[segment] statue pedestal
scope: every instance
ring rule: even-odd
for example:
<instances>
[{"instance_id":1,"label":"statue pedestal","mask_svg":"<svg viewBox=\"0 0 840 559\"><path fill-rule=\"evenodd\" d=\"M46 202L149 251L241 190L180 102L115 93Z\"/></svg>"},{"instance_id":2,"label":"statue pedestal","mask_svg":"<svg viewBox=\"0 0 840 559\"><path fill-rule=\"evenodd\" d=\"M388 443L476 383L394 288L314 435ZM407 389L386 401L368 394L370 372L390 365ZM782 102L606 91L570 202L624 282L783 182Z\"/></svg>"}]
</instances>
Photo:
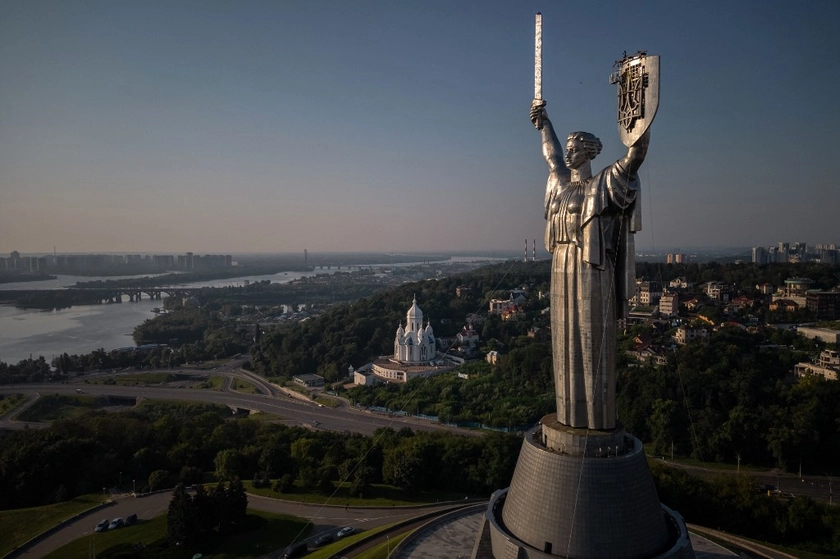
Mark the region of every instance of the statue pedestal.
<instances>
[{"instance_id":1,"label":"statue pedestal","mask_svg":"<svg viewBox=\"0 0 840 559\"><path fill-rule=\"evenodd\" d=\"M633 437L627 435L621 425L617 424L615 429L606 431L574 428L561 424L556 418L556 414L550 414L543 417L540 423L541 427L541 445L551 450L570 455L591 457L596 458L623 455L629 449L633 448Z\"/></svg>"},{"instance_id":2,"label":"statue pedestal","mask_svg":"<svg viewBox=\"0 0 840 559\"><path fill-rule=\"evenodd\" d=\"M541 558L612 559L624 557L636 559L693 558L694 554L681 516L660 504L640 441L619 428L609 431L574 429L558 424L552 415L544 418L542 426L525 437L510 488L495 492L485 515L484 525L478 536L473 557L518 558Z\"/></svg>"}]
</instances>

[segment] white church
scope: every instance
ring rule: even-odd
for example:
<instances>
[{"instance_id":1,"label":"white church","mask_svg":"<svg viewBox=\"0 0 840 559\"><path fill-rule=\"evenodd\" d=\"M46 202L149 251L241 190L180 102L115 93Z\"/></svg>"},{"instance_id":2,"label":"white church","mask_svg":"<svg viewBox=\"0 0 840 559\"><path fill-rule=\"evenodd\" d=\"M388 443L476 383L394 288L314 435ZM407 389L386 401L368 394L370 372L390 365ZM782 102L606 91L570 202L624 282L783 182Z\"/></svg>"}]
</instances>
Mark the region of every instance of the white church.
<instances>
[{"instance_id":1,"label":"white church","mask_svg":"<svg viewBox=\"0 0 840 559\"><path fill-rule=\"evenodd\" d=\"M444 361L437 356L434 332L429 322L423 323L423 313L417 305L416 295L406 315L406 324L399 323L394 342L394 352L392 356L381 356L372 363L357 370L350 368L355 384L364 385L376 384L380 382L407 382L413 378L431 376L453 368L453 364Z\"/></svg>"},{"instance_id":2,"label":"white church","mask_svg":"<svg viewBox=\"0 0 840 559\"><path fill-rule=\"evenodd\" d=\"M405 328L400 324L397 330L394 345L394 360L401 363L422 364L427 364L436 357L436 344L433 331L429 321L423 328L423 313L417 305L416 295L406 316L406 324Z\"/></svg>"}]
</instances>

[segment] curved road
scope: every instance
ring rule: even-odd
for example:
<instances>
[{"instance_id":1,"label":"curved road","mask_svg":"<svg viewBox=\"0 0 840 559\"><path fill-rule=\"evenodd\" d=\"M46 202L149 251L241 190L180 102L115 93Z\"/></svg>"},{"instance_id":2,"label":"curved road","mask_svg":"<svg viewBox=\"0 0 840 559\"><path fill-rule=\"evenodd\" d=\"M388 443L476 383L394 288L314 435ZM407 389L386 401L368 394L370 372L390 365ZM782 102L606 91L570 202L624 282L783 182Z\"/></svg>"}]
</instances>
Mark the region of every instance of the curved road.
<instances>
[{"instance_id":1,"label":"curved road","mask_svg":"<svg viewBox=\"0 0 840 559\"><path fill-rule=\"evenodd\" d=\"M341 432L347 431L370 435L378 428L387 427L395 428L408 427L416 430L437 431L448 431L470 436L482 436L479 431L463 430L420 419L408 417L389 417L347 407L332 408L286 395L260 377L241 370L232 370L221 367L212 371L166 371L170 373L201 375L217 375L226 377L225 388L230 387L230 377L238 377L253 384L264 394L247 394L231 391L221 391L165 386L129 386L90 384L34 384L0 385L0 394L20 393L32 396L52 394L74 394L80 391L86 394L118 396L122 397L198 401L275 414L287 419L287 423ZM21 429L27 424L31 427L43 427L48 424L19 422L9 419L21 411L17 410L0 421L0 429ZM115 376L114 372L99 375L83 377Z\"/></svg>"},{"instance_id":2,"label":"curved road","mask_svg":"<svg viewBox=\"0 0 840 559\"><path fill-rule=\"evenodd\" d=\"M343 526L352 526L360 531L412 518L427 512L442 510L452 506L452 504L439 504L419 507L367 508L350 507L346 510L341 506L326 506L297 503L248 494L249 509L296 516L310 520L314 528L307 540L310 544L321 534L334 531ZM101 520L137 514L139 522L147 521L166 512L171 498L171 492L166 491L137 498L127 495L117 497L108 506L86 514L64 526L37 543L27 550L11 557L42 557L79 538L90 537L96 538L93 528ZM123 527L119 530L131 530L131 527Z\"/></svg>"}]
</instances>

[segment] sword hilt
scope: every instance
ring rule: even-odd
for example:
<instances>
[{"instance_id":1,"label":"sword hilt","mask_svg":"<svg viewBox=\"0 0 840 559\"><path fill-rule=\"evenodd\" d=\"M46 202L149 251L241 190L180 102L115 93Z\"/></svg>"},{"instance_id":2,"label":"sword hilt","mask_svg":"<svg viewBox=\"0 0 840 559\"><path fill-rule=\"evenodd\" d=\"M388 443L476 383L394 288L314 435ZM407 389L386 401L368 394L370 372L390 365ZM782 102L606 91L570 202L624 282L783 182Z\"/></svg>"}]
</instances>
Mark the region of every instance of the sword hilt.
<instances>
[{"instance_id":1,"label":"sword hilt","mask_svg":"<svg viewBox=\"0 0 840 559\"><path fill-rule=\"evenodd\" d=\"M546 101L542 99L535 98L532 103L532 110L536 107L540 107L540 110L532 121L534 125L537 130L542 130L543 126L543 113L542 108L546 107Z\"/></svg>"}]
</instances>

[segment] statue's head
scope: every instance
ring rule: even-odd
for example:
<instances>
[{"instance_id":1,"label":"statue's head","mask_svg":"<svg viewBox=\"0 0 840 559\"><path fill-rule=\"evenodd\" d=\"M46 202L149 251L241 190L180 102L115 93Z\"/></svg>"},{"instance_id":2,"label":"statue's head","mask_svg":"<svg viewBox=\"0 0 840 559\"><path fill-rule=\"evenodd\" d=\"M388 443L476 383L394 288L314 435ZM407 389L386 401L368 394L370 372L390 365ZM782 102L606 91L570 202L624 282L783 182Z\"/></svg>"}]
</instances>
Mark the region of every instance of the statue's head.
<instances>
[{"instance_id":1,"label":"statue's head","mask_svg":"<svg viewBox=\"0 0 840 559\"><path fill-rule=\"evenodd\" d=\"M601 151L603 146L600 140L594 134L587 132L578 131L570 133L567 138L566 155L566 163L568 167L574 169L579 167L587 161L595 158Z\"/></svg>"}]
</instances>

